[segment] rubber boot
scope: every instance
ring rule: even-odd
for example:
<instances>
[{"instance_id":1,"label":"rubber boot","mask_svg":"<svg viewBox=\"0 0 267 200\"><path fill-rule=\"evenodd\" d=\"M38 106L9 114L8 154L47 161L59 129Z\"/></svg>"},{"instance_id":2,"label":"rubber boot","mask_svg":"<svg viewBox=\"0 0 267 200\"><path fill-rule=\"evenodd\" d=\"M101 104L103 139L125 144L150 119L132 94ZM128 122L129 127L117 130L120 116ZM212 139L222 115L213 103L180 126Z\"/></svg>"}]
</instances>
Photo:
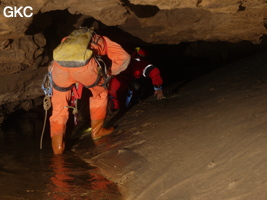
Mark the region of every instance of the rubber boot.
<instances>
[{"instance_id":1,"label":"rubber boot","mask_svg":"<svg viewBox=\"0 0 267 200\"><path fill-rule=\"evenodd\" d=\"M52 136L51 141L52 139L52 147L54 154L61 154L63 153L65 148L65 144L63 138L63 134L58 134L60 135L56 135Z\"/></svg>"},{"instance_id":2,"label":"rubber boot","mask_svg":"<svg viewBox=\"0 0 267 200\"><path fill-rule=\"evenodd\" d=\"M106 128L108 129L104 128L103 129L104 119L99 119L101 120L91 120L92 135L91 133L91 135L93 140L95 140L107 135L108 135L114 131L114 127Z\"/></svg>"}]
</instances>

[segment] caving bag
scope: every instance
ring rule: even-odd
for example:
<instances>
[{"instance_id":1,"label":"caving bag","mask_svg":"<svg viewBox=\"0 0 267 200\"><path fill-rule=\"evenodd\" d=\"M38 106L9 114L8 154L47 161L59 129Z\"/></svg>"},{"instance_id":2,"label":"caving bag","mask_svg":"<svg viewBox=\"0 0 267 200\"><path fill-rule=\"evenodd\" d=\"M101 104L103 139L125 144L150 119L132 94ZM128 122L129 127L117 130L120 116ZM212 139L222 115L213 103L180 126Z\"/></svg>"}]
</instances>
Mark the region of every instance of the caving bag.
<instances>
[{"instance_id":1,"label":"caving bag","mask_svg":"<svg viewBox=\"0 0 267 200\"><path fill-rule=\"evenodd\" d=\"M93 52L92 50L88 48L88 46L92 39L94 33L93 29L85 27L82 27L78 29L73 31L69 36L56 47L53 52L53 59L60 65L64 67L80 67L86 65L89 61L92 56Z\"/></svg>"}]
</instances>

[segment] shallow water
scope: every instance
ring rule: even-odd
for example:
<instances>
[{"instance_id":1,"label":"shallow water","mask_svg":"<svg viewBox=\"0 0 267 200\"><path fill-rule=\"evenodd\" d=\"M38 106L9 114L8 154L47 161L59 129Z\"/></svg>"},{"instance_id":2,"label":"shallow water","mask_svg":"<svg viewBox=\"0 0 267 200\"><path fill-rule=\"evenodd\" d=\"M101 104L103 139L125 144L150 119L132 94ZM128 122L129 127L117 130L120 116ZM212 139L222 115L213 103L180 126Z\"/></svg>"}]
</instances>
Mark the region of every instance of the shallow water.
<instances>
[{"instance_id":1,"label":"shallow water","mask_svg":"<svg viewBox=\"0 0 267 200\"><path fill-rule=\"evenodd\" d=\"M63 155L53 155L50 142L49 134L46 128L41 151L40 146L40 139L43 123L42 119L38 119L37 115L33 113L13 117L9 120L0 128L0 199L3 200L76 200L84 199L82 200L103 200L107 199L112 200L120 200L121 196L115 184L109 181L99 173L97 168L90 166L76 155L70 151L66 151Z\"/></svg>"}]
</instances>

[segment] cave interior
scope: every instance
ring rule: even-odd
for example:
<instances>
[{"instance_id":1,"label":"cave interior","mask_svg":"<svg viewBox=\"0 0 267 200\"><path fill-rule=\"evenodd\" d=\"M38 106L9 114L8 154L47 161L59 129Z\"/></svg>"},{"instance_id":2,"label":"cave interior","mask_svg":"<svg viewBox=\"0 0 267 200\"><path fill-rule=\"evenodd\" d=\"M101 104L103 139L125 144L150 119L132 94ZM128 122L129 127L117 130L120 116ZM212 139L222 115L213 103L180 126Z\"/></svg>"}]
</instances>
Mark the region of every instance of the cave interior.
<instances>
[{"instance_id":1,"label":"cave interior","mask_svg":"<svg viewBox=\"0 0 267 200\"><path fill-rule=\"evenodd\" d=\"M44 62L41 67L46 67L51 62L53 49L60 43L61 39L69 34L75 29L81 26L91 27L95 28L96 33L107 36L112 40L118 43L130 54L134 48L138 46L144 48L148 53L148 57L151 62L160 69L164 82L164 91L165 95L172 95L178 92L181 86L189 81L244 57L266 48L266 35L262 36L260 44L254 44L249 41L244 41L236 43L233 43L225 41L204 41L184 42L176 44L158 44L148 43L122 30L120 26L108 26L90 16L86 16L81 14L72 14L67 10L58 10L35 14L32 21L25 33L27 35L33 35L42 32L46 40L46 44L44 48L43 57L48 57L47 62ZM154 6L150 6L132 5L128 3L128 7L140 18L144 18L152 16L158 11L158 8Z\"/></svg>"},{"instance_id":2,"label":"cave interior","mask_svg":"<svg viewBox=\"0 0 267 200\"><path fill-rule=\"evenodd\" d=\"M94 27L96 32L101 35L104 35L117 42L130 54L135 47L140 46L148 52L148 57L154 65L160 68L165 84L168 85L174 82L181 81L197 77L241 58L249 55L266 48L266 35L262 36L260 44L253 44L249 41L244 41L236 43L232 43L224 41L211 41L213 42L204 41L184 42L177 44L158 44L148 43L120 29L120 26L107 26L101 22L89 16L71 14L66 10L57 10L44 13L39 13L33 17L33 21L26 32L26 35L31 35L42 32L45 35L46 43L44 54L49 56L49 61L52 61L52 50L60 43L61 39L69 34L75 29L81 26ZM139 17L148 17L154 14L157 9L155 6L150 6L132 5L132 8Z\"/></svg>"}]
</instances>

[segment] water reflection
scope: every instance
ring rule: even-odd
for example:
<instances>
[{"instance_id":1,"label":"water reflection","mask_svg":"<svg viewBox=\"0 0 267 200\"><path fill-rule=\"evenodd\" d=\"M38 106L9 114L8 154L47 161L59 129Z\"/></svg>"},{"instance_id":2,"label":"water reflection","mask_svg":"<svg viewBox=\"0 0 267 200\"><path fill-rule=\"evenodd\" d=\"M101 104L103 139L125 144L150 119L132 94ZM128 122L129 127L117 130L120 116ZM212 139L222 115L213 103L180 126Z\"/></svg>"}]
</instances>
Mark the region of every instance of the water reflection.
<instances>
[{"instance_id":1,"label":"water reflection","mask_svg":"<svg viewBox=\"0 0 267 200\"><path fill-rule=\"evenodd\" d=\"M96 168L86 169L86 166L76 159L72 157L72 158L65 154L61 155L56 155L51 158L51 162L50 166L54 173L54 175L50 177L51 183L49 187L49 197L54 200L81 199L87 199L102 200L106 199L113 200L117 200L121 199L120 194L115 184L109 181L99 173L98 173Z\"/></svg>"},{"instance_id":2,"label":"water reflection","mask_svg":"<svg viewBox=\"0 0 267 200\"><path fill-rule=\"evenodd\" d=\"M35 117L29 117L22 116L11 120L6 124L0 128L0 186L1 190L0 195L0 199L7 200L15 199L36 200L112 200L121 200L121 195L115 183L111 182L99 173L97 168L92 167L82 160L75 154L69 151L62 155L53 155L50 142L49 132L45 133L43 149L40 151L39 144L42 127L42 121Z\"/></svg>"},{"instance_id":3,"label":"water reflection","mask_svg":"<svg viewBox=\"0 0 267 200\"><path fill-rule=\"evenodd\" d=\"M68 169L65 165L64 159L63 156L54 156L51 160L52 164L50 166L55 173L55 175L50 178L53 184L54 185L51 185L49 190L51 191L50 196L51 197L54 199L64 199L68 198L68 195L70 191L71 187L71 181L74 181L74 178L68 175Z\"/></svg>"}]
</instances>

